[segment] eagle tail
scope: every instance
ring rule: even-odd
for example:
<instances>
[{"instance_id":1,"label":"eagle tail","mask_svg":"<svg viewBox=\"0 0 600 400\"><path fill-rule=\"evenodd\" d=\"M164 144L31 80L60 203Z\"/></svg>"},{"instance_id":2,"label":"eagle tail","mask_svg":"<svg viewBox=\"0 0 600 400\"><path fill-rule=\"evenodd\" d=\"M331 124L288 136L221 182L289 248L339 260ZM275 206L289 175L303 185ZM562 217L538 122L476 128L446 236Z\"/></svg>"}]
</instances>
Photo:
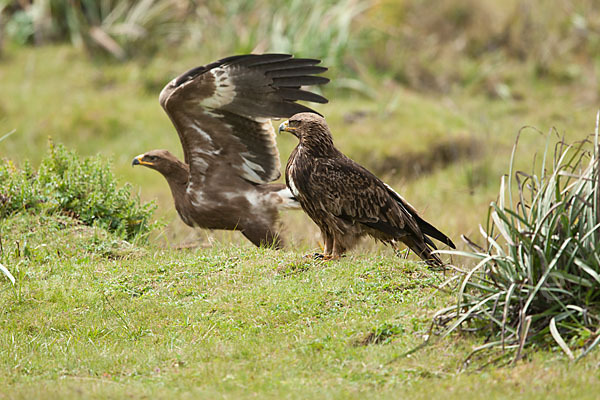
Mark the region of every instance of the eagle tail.
<instances>
[{"instance_id":1,"label":"eagle tail","mask_svg":"<svg viewBox=\"0 0 600 400\"><path fill-rule=\"evenodd\" d=\"M428 245L427 241L432 242L425 237L425 241L416 239L410 236L406 236L401 239L400 240L416 254L423 260L428 264L432 266L442 266L443 262L442 261L437 254L433 254L431 249Z\"/></svg>"},{"instance_id":2,"label":"eagle tail","mask_svg":"<svg viewBox=\"0 0 600 400\"><path fill-rule=\"evenodd\" d=\"M435 239L447 245L453 249L457 248L455 245L451 240L451 239L429 223L421 218L418 214L413 214L414 217L422 233Z\"/></svg>"},{"instance_id":3,"label":"eagle tail","mask_svg":"<svg viewBox=\"0 0 600 400\"><path fill-rule=\"evenodd\" d=\"M445 244L454 249L456 248L453 242L448 237L418 215L418 213L414 207L409 203L398 193L388 185L384 183L384 185L388 191L389 194L396 200L398 204L413 216L419 228L423 234L431 237ZM429 240L428 244L430 244L435 249L437 248L429 242L431 242L426 236L426 241Z\"/></svg>"}]
</instances>

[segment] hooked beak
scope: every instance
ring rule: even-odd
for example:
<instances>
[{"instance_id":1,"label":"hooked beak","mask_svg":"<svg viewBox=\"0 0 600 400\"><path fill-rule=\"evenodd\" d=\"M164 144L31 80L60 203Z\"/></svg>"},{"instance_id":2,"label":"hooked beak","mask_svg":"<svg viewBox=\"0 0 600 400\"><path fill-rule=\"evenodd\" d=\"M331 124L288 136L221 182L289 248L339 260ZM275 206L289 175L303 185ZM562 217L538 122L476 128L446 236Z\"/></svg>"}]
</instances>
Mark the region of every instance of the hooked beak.
<instances>
[{"instance_id":1,"label":"hooked beak","mask_svg":"<svg viewBox=\"0 0 600 400\"><path fill-rule=\"evenodd\" d=\"M282 122L279 127L278 130L279 133L284 132L289 132L297 136L295 132L297 128L291 127L289 125L289 120L285 120L287 121Z\"/></svg>"},{"instance_id":2,"label":"hooked beak","mask_svg":"<svg viewBox=\"0 0 600 400\"><path fill-rule=\"evenodd\" d=\"M143 154L134 158L132 162L132 166L139 165L153 165L152 163L144 161L143 160L144 155Z\"/></svg>"}]
</instances>

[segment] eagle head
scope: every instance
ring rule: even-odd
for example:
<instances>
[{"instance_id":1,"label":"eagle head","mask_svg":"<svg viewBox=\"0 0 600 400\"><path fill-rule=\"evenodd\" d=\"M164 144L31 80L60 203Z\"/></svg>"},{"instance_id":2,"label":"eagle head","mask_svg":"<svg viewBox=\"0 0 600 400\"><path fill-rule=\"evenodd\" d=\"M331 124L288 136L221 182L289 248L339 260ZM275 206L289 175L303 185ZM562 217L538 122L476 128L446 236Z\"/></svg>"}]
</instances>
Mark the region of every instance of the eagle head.
<instances>
[{"instance_id":1,"label":"eagle head","mask_svg":"<svg viewBox=\"0 0 600 400\"><path fill-rule=\"evenodd\" d=\"M173 175L178 175L181 171L183 169L187 171L188 167L167 150L153 150L146 153L139 155L133 159L132 166L141 165L158 171L167 177Z\"/></svg>"},{"instance_id":2,"label":"eagle head","mask_svg":"<svg viewBox=\"0 0 600 400\"><path fill-rule=\"evenodd\" d=\"M279 133L284 131L289 132L298 138L302 145L309 148L322 149L333 148L333 139L329 128L324 118L318 114L307 112L294 114L289 120L283 122L279 127Z\"/></svg>"}]
</instances>

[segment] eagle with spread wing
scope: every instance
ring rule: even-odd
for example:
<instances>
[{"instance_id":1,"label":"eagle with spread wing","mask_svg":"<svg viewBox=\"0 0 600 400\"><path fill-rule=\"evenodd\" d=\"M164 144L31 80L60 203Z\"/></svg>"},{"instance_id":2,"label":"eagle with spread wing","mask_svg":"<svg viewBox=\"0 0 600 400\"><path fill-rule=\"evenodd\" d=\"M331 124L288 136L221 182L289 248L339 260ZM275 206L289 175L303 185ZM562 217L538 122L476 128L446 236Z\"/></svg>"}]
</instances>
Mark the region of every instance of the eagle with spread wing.
<instances>
[{"instance_id":1,"label":"eagle with spread wing","mask_svg":"<svg viewBox=\"0 0 600 400\"><path fill-rule=\"evenodd\" d=\"M318 115L310 113L299 113L280 125L279 130L290 132L300 140L290 156L286 167L285 176L287 185L304 210L320 229L324 242L324 259L337 259L357 242L360 237L368 235L396 248L397 242L402 242L428 263L434 265L442 265L441 259L431 251L437 248L431 239L436 239L452 248L456 247L449 238L419 216L416 210L400 195L373 174L338 150L334 145L331 133L325 119Z\"/></svg>"},{"instance_id":2,"label":"eagle with spread wing","mask_svg":"<svg viewBox=\"0 0 600 400\"><path fill-rule=\"evenodd\" d=\"M270 118L287 118L299 112L315 113L312 109L297 103L298 99L325 104L328 100L319 95L302 89L302 86L328 83L329 79L315 75L325 72L326 68L318 65L321 60L296 58L286 54L248 54L229 57L188 71L169 82L160 93L159 100L177 130L183 148L184 162L166 150L154 150L135 157L131 165L142 165L158 171L166 178L173 196L176 210L183 221L189 226L211 229L238 230L255 245L281 247L282 243L276 228L279 210L300 207L285 184L270 183L281 177L279 153L276 144L276 136Z\"/></svg>"}]
</instances>

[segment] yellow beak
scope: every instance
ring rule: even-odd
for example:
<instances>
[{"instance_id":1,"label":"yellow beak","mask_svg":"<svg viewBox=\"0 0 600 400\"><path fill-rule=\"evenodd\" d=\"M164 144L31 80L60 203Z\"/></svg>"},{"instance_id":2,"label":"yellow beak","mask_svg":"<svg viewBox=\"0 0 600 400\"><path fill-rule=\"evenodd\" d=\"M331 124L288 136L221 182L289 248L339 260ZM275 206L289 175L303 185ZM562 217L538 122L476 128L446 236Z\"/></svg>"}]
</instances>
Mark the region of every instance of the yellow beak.
<instances>
[{"instance_id":1,"label":"yellow beak","mask_svg":"<svg viewBox=\"0 0 600 400\"><path fill-rule=\"evenodd\" d=\"M292 127L289 126L289 120L282 122L279 127L278 130L279 134L280 133L284 131L288 132L292 132L296 130L296 128Z\"/></svg>"},{"instance_id":2,"label":"yellow beak","mask_svg":"<svg viewBox=\"0 0 600 400\"><path fill-rule=\"evenodd\" d=\"M143 159L144 155L143 154L134 158L132 162L132 166L139 165L153 165L152 163L145 161L143 161Z\"/></svg>"}]
</instances>

